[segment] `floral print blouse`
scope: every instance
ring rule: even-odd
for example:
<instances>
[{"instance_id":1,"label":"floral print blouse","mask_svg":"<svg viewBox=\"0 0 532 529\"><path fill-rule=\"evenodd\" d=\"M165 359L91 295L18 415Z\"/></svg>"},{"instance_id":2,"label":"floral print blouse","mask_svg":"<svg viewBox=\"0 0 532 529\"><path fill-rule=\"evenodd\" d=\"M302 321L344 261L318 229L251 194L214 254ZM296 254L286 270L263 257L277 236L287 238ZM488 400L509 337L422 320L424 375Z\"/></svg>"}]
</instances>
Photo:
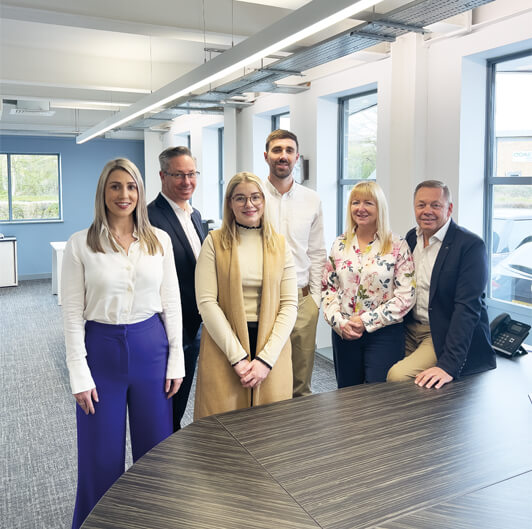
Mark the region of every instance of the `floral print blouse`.
<instances>
[{"instance_id":1,"label":"floral print blouse","mask_svg":"<svg viewBox=\"0 0 532 529\"><path fill-rule=\"evenodd\" d=\"M346 235L342 234L334 241L330 256L325 268L322 280L322 300L325 319L340 336L344 325L351 315L360 316L367 331L372 332L385 326L400 322L413 306L415 302L415 282L414 261L406 240L394 234L392 238L392 247L390 253L380 254L381 245L378 236L362 251L359 247L358 240L355 233L350 247L346 247Z\"/></svg>"}]
</instances>

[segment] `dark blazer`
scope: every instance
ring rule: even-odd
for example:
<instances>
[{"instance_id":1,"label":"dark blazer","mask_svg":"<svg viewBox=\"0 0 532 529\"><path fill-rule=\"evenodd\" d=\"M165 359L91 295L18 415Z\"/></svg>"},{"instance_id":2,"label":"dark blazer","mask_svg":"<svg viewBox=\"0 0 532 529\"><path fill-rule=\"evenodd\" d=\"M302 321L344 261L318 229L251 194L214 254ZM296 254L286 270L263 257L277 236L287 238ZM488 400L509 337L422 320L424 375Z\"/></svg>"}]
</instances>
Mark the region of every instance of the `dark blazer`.
<instances>
[{"instance_id":1,"label":"dark blazer","mask_svg":"<svg viewBox=\"0 0 532 529\"><path fill-rule=\"evenodd\" d=\"M438 361L436 365L455 378L491 369L496 367L495 355L491 345L489 322L484 298L488 275L488 266L486 248L481 238L456 224L452 219L436 259L430 280L429 309L429 318L432 339ZM412 252L417 243L416 230L412 229L405 235Z\"/></svg>"},{"instance_id":2,"label":"dark blazer","mask_svg":"<svg viewBox=\"0 0 532 529\"><path fill-rule=\"evenodd\" d=\"M188 345L195 337L201 322L201 317L198 311L196 302L194 278L196 259L183 229L172 208L166 199L159 193L156 199L148 205L148 213L151 224L167 232L172 240L175 263L179 282L183 322L183 344ZM191 218L201 242L203 242L205 235L202 223L201 215L198 210L194 209Z\"/></svg>"}]
</instances>

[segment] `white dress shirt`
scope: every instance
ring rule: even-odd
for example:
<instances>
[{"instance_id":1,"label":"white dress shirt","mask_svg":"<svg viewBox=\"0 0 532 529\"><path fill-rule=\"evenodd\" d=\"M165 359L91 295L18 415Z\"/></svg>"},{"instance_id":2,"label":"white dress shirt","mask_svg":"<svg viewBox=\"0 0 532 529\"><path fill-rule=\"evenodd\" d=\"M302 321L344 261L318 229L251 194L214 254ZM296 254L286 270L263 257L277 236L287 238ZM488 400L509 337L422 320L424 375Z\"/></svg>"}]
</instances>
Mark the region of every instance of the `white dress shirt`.
<instances>
[{"instance_id":1,"label":"white dress shirt","mask_svg":"<svg viewBox=\"0 0 532 529\"><path fill-rule=\"evenodd\" d=\"M182 208L172 200L161 192L161 194L168 202L172 208L183 229L195 256L197 260L202 245L199 237L191 218L193 211L192 207L187 201L185 204L185 209Z\"/></svg>"},{"instance_id":2,"label":"white dress shirt","mask_svg":"<svg viewBox=\"0 0 532 529\"><path fill-rule=\"evenodd\" d=\"M428 313L430 290L430 284L433 268L443 240L449 227L451 218L429 239L429 244L425 248L423 234L419 226L416 230L417 240L413 254L415 266L416 278L416 293L417 297L413 312L414 319L423 324L429 325L429 311Z\"/></svg>"},{"instance_id":3,"label":"white dress shirt","mask_svg":"<svg viewBox=\"0 0 532 529\"><path fill-rule=\"evenodd\" d=\"M133 324L146 320L157 313L161 313L169 343L169 353L166 378L180 378L185 375L182 342L182 321L179 288L170 236L162 230L153 228L163 248L164 254L149 255L136 239L131 245L127 253L121 246L118 252L113 251L103 230L101 240L105 253L93 252L86 244L87 229L73 234L67 244L63 256L61 289L67 364L69 369L72 392L77 393L96 387L86 360L85 335L85 321L94 321L106 324Z\"/></svg>"},{"instance_id":4,"label":"white dress shirt","mask_svg":"<svg viewBox=\"0 0 532 529\"><path fill-rule=\"evenodd\" d=\"M317 306L320 307L321 295L321 279L323 270L327 257L324 239L321 201L318 194L314 191L294 182L289 191L281 195L269 180L265 180L265 188L268 193L267 202L270 218L275 230L284 236L293 256L296 270L298 288L309 286L310 292Z\"/></svg>"}]
</instances>

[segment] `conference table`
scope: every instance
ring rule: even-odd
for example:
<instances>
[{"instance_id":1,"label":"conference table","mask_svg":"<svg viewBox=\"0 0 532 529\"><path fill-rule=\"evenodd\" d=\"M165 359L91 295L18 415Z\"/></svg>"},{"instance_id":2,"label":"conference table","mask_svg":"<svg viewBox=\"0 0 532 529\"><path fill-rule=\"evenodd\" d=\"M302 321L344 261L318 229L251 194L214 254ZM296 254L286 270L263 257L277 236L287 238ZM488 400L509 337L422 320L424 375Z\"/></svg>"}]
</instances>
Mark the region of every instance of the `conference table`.
<instances>
[{"instance_id":1,"label":"conference table","mask_svg":"<svg viewBox=\"0 0 532 529\"><path fill-rule=\"evenodd\" d=\"M411 382L364 385L201 419L168 438L135 463L109 490L85 521L83 529L251 528L324 529L370 528L389 529L532 529L532 358L524 357L512 359L498 358L498 369L458 380L438 390L421 388Z\"/></svg>"}]
</instances>

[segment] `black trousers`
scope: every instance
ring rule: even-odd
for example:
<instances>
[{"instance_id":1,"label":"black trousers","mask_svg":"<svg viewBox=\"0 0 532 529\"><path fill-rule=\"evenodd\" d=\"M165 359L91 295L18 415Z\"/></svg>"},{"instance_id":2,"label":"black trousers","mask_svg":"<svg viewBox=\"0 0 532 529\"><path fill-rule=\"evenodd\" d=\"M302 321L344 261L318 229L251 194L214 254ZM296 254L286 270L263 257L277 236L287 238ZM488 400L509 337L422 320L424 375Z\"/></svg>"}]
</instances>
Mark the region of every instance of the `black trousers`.
<instances>
[{"instance_id":1,"label":"black trousers","mask_svg":"<svg viewBox=\"0 0 532 529\"><path fill-rule=\"evenodd\" d=\"M332 341L335 370L338 387L341 388L364 383L379 382L385 382L388 371L393 364L405 357L405 337L403 322L387 326L370 333L364 332L361 338L354 340L344 340L336 332L332 331Z\"/></svg>"},{"instance_id":2,"label":"black trousers","mask_svg":"<svg viewBox=\"0 0 532 529\"><path fill-rule=\"evenodd\" d=\"M251 359L254 359L256 354L257 341L258 329L258 322L247 322L248 331L250 346L250 351Z\"/></svg>"},{"instance_id":3,"label":"black trousers","mask_svg":"<svg viewBox=\"0 0 532 529\"><path fill-rule=\"evenodd\" d=\"M184 346L185 376L178 392L173 398L173 431L175 432L181 429L181 421L188 403L189 396L195 372L199 351L202 325L200 327L196 335L190 344Z\"/></svg>"}]
</instances>

